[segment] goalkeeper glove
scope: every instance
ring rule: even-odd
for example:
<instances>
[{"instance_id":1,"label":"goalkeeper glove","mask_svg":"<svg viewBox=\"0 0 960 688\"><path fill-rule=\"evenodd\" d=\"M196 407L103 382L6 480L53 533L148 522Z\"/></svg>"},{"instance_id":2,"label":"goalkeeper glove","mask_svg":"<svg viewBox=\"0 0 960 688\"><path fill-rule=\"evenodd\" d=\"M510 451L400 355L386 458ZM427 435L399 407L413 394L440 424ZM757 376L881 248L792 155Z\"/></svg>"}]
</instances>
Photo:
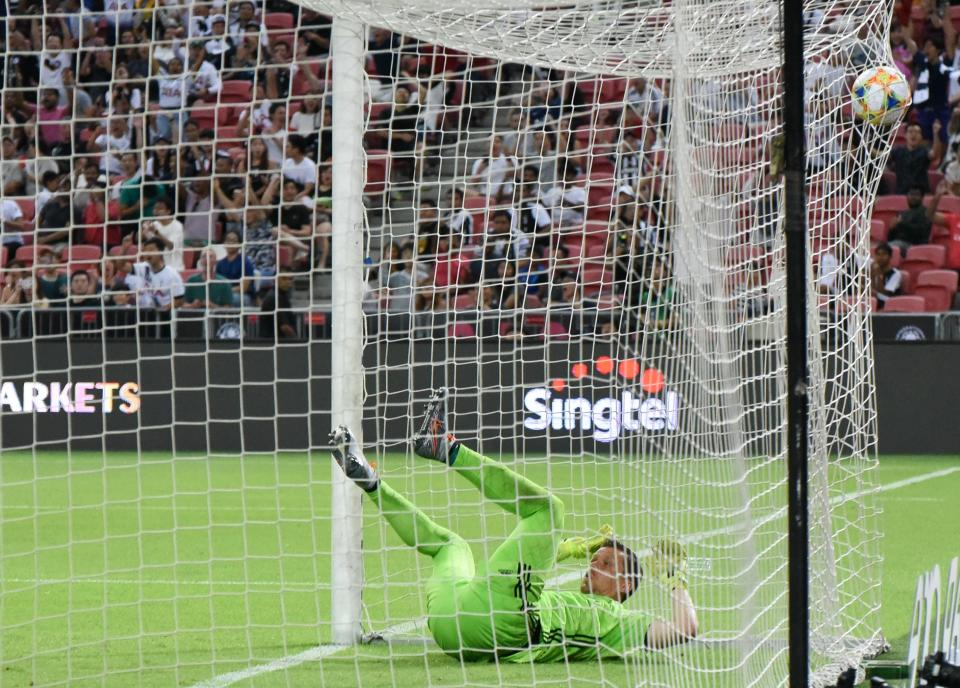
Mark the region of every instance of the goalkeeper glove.
<instances>
[{"instance_id":1,"label":"goalkeeper glove","mask_svg":"<svg viewBox=\"0 0 960 688\"><path fill-rule=\"evenodd\" d=\"M679 588L687 589L687 554L685 548L678 542L661 538L653 547L647 562L648 570L655 580L667 589L672 590Z\"/></svg>"},{"instance_id":2,"label":"goalkeeper glove","mask_svg":"<svg viewBox=\"0 0 960 688\"><path fill-rule=\"evenodd\" d=\"M556 558L558 562L571 558L589 560L603 545L609 539L613 537L613 528L608 524L603 524L599 530L599 534L588 537L581 536L565 539L558 545Z\"/></svg>"}]
</instances>

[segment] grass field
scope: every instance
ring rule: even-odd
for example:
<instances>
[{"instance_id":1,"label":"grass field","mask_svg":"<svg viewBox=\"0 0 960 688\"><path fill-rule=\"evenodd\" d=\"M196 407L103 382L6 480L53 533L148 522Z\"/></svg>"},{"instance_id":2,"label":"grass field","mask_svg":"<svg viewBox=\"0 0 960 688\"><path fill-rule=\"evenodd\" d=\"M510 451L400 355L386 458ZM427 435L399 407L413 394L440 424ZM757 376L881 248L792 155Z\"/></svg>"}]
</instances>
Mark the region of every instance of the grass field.
<instances>
[{"instance_id":1,"label":"grass field","mask_svg":"<svg viewBox=\"0 0 960 688\"><path fill-rule=\"evenodd\" d=\"M92 685L129 686L346 686L503 685L677 685L657 662L630 666L617 662L563 666L458 665L429 646L415 644L373 645L337 652L317 646L329 640L329 461L324 454L202 458L123 454L4 454L0 462L0 686ZM960 457L899 457L882 457L880 470L884 564L882 626L893 647L892 658L904 655L916 575L960 551ZM422 617L425 608L416 583L425 565L398 543L366 504L365 543L368 581L364 596L368 627L380 629ZM480 506L476 493L432 467L414 472L400 457L385 457L386 477L400 490L416 494L418 504L470 540L485 532L494 542L512 527L503 513ZM590 468L593 464L560 461L527 463L525 473L560 493L574 517L567 524L572 531L596 526L597 514L617 513L616 471ZM712 575L724 573L724 562L714 562ZM585 495L579 485L595 485Z\"/></svg>"}]
</instances>

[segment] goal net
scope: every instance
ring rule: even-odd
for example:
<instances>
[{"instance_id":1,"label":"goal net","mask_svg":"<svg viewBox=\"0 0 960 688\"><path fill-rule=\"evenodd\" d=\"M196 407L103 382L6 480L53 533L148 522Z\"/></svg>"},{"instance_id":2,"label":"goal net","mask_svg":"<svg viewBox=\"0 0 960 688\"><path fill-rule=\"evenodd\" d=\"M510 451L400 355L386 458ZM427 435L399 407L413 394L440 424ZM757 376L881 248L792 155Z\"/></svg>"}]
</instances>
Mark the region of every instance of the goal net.
<instances>
[{"instance_id":1,"label":"goal net","mask_svg":"<svg viewBox=\"0 0 960 688\"><path fill-rule=\"evenodd\" d=\"M510 685L783 686L787 679L785 302L779 4L774 2L601 0L552 6L522 0L457 3L341 0L35 4L21 0L7 16L4 77L2 378L0 484L0 661L14 685L244 685ZM881 650L873 372L869 327L869 216L891 135L852 120L847 87L866 66L889 63L887 4L837 0L806 3L810 396L811 632L813 686L832 685L842 670ZM349 419L386 483L470 544L479 576L517 521L452 471L414 456L409 443L432 388L449 389L449 428L469 447L508 465L563 499L566 509L563 537L593 532L605 522L644 559L662 537L681 542L689 555L688 587L699 616L699 635L688 644L583 662L461 664L440 653L426 625L431 561L403 544L370 500L339 480L326 449L326 432ZM671 618L670 594L649 576L625 606L656 618ZM546 584L576 590L585 565L563 562Z\"/></svg>"}]
</instances>

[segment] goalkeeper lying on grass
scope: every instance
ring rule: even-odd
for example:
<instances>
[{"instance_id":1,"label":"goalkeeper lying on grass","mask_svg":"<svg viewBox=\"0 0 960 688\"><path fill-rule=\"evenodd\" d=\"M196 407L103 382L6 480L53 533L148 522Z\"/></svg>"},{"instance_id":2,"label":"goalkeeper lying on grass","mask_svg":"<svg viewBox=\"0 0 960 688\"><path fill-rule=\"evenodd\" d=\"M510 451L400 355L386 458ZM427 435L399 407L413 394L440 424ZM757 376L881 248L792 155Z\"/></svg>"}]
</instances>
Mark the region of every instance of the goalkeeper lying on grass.
<instances>
[{"instance_id":1,"label":"goalkeeper lying on grass","mask_svg":"<svg viewBox=\"0 0 960 688\"><path fill-rule=\"evenodd\" d=\"M417 455L450 465L497 504L520 518L517 526L488 562L488 577L477 577L471 549L461 537L431 521L426 515L381 480L347 427L340 426L330 435L334 458L349 478L368 493L402 541L433 559L433 572L427 583L428 626L436 642L445 652L464 661L483 661L499 657L510 662L583 660L622 655L642 648L661 648L688 641L697 634L697 616L685 583L686 554L678 543L658 542L647 567L672 593L672 620L656 620L646 613L624 609L622 604L634 593L644 574L636 554L613 537L608 525L599 536L557 542L556 533L563 528L564 508L560 499L510 469L467 448L446 431L444 407L445 389L433 394L420 430L413 440ZM544 589L544 581L556 562L568 558L590 559L590 566L582 580L580 593Z\"/></svg>"}]
</instances>

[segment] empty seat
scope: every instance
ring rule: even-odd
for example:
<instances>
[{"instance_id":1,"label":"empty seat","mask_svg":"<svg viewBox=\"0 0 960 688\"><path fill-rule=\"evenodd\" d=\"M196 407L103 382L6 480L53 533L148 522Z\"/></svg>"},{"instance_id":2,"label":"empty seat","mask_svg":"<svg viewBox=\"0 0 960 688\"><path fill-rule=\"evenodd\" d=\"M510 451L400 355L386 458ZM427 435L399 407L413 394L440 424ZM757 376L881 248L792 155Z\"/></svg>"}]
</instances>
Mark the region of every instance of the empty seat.
<instances>
[{"instance_id":1,"label":"empty seat","mask_svg":"<svg viewBox=\"0 0 960 688\"><path fill-rule=\"evenodd\" d=\"M252 101L252 82L243 80L227 80L222 83L220 95L220 99L222 103L244 103Z\"/></svg>"},{"instance_id":2,"label":"empty seat","mask_svg":"<svg viewBox=\"0 0 960 688\"><path fill-rule=\"evenodd\" d=\"M35 261L37 256L43 253L48 253L52 251L49 247L43 245L31 244L18 247L13 257L14 260L24 264L26 266L32 266Z\"/></svg>"},{"instance_id":3,"label":"empty seat","mask_svg":"<svg viewBox=\"0 0 960 688\"><path fill-rule=\"evenodd\" d=\"M189 118L196 122L200 130L215 129L216 123L218 119L218 114L217 109L213 106L194 106L189 112Z\"/></svg>"},{"instance_id":4,"label":"empty seat","mask_svg":"<svg viewBox=\"0 0 960 688\"><path fill-rule=\"evenodd\" d=\"M885 303L883 311L887 313L899 312L903 313L910 312L922 312L926 311L926 302L921 296L895 296L887 299Z\"/></svg>"},{"instance_id":5,"label":"empty seat","mask_svg":"<svg viewBox=\"0 0 960 688\"><path fill-rule=\"evenodd\" d=\"M942 267L945 262L946 256L946 249L942 246L927 244L922 244L909 247L906 256L906 260L924 260L935 264L937 268Z\"/></svg>"},{"instance_id":6,"label":"empty seat","mask_svg":"<svg viewBox=\"0 0 960 688\"><path fill-rule=\"evenodd\" d=\"M294 28L295 22L295 18L292 13L282 12L271 12L264 15L263 20L263 24L268 31L288 31Z\"/></svg>"},{"instance_id":7,"label":"empty seat","mask_svg":"<svg viewBox=\"0 0 960 688\"><path fill-rule=\"evenodd\" d=\"M918 276L914 294L925 299L927 311L936 312L950 310L958 287L958 273L951 270L934 270L926 270Z\"/></svg>"},{"instance_id":8,"label":"empty seat","mask_svg":"<svg viewBox=\"0 0 960 688\"><path fill-rule=\"evenodd\" d=\"M102 253L100 247L89 245L77 245L69 248L66 257L71 271L79 269L88 270L99 266Z\"/></svg>"},{"instance_id":9,"label":"empty seat","mask_svg":"<svg viewBox=\"0 0 960 688\"><path fill-rule=\"evenodd\" d=\"M871 242L885 242L887 239L888 231L888 227L882 220L876 219L871 220L870 234Z\"/></svg>"},{"instance_id":10,"label":"empty seat","mask_svg":"<svg viewBox=\"0 0 960 688\"><path fill-rule=\"evenodd\" d=\"M919 276L917 283L917 287L926 286L936 286L943 287L955 292L958 287L958 272L951 270L939 270L935 269L926 271Z\"/></svg>"},{"instance_id":11,"label":"empty seat","mask_svg":"<svg viewBox=\"0 0 960 688\"><path fill-rule=\"evenodd\" d=\"M947 289L941 286L917 286L914 290L914 295L923 299L925 303L925 310L928 312L941 312L950 310L955 293L955 291Z\"/></svg>"},{"instance_id":12,"label":"empty seat","mask_svg":"<svg viewBox=\"0 0 960 688\"><path fill-rule=\"evenodd\" d=\"M909 248L906 257L899 266L900 270L910 274L915 285L920 274L926 271L942 268L946 258L946 250L944 246L929 244L913 246Z\"/></svg>"}]
</instances>

